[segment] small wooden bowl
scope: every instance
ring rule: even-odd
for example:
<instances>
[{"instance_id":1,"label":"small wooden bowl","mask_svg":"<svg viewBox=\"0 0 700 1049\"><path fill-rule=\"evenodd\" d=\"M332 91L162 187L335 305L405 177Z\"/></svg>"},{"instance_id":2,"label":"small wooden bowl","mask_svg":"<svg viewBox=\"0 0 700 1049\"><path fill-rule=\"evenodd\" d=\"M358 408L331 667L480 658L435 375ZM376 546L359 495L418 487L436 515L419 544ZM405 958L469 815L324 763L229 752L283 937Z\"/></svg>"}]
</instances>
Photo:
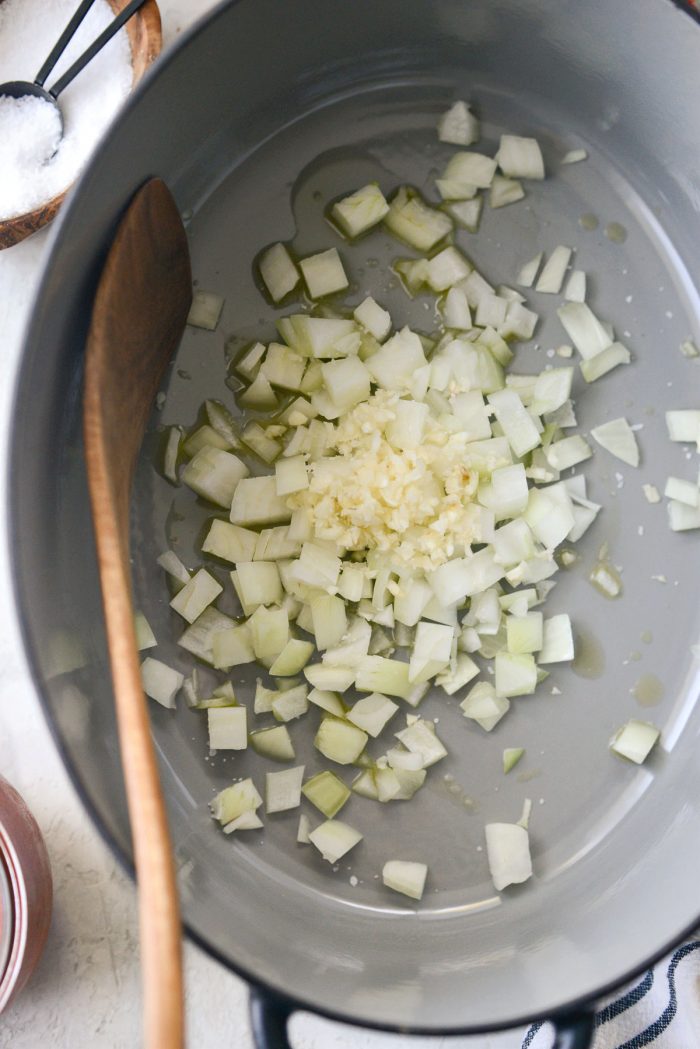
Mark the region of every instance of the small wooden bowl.
<instances>
[{"instance_id":1,"label":"small wooden bowl","mask_svg":"<svg viewBox=\"0 0 700 1049\"><path fill-rule=\"evenodd\" d=\"M130 45L133 74L131 87L135 86L161 51L162 41L160 15L156 0L148 0L131 18L125 26ZM55 216L71 187L67 186L65 190L37 208L24 214L0 221L0 250L16 244L49 223ZM116 15L126 6L128 0L107 0Z\"/></svg>"}]
</instances>

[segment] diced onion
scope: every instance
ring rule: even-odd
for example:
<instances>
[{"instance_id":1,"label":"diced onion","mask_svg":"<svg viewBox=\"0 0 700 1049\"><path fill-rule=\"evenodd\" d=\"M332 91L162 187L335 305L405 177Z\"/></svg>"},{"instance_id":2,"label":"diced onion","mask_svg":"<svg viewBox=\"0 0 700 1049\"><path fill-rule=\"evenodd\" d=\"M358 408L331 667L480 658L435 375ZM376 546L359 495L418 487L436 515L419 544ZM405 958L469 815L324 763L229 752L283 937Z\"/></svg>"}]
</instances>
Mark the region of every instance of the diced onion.
<instances>
[{"instance_id":1,"label":"diced onion","mask_svg":"<svg viewBox=\"0 0 700 1049\"><path fill-rule=\"evenodd\" d=\"M413 899L420 900L423 894L428 871L428 867L424 863L396 860L392 860L385 863L382 870L382 882L388 887Z\"/></svg>"},{"instance_id":2,"label":"diced onion","mask_svg":"<svg viewBox=\"0 0 700 1049\"><path fill-rule=\"evenodd\" d=\"M187 319L188 325L210 331L214 331L217 327L224 304L223 297L211 292L196 290L193 295L192 303Z\"/></svg>"},{"instance_id":3,"label":"diced onion","mask_svg":"<svg viewBox=\"0 0 700 1049\"><path fill-rule=\"evenodd\" d=\"M532 287L533 285L543 258L543 253L539 252L536 256L522 266L517 276L516 281L519 285L528 288Z\"/></svg>"},{"instance_id":4,"label":"diced onion","mask_svg":"<svg viewBox=\"0 0 700 1049\"><path fill-rule=\"evenodd\" d=\"M639 450L634 432L624 418L617 418L592 429L591 434L595 441L617 458L634 467L639 466Z\"/></svg>"},{"instance_id":5,"label":"diced onion","mask_svg":"<svg viewBox=\"0 0 700 1049\"><path fill-rule=\"evenodd\" d=\"M529 879L532 875L532 866L529 847L528 831L518 824L492 823L485 826L488 863L494 886L498 892L512 884L519 884Z\"/></svg>"},{"instance_id":6,"label":"diced onion","mask_svg":"<svg viewBox=\"0 0 700 1049\"><path fill-rule=\"evenodd\" d=\"M304 765L276 772L267 772L265 780L265 810L267 814L285 811L298 807L301 802L301 791L304 772Z\"/></svg>"},{"instance_id":7,"label":"diced onion","mask_svg":"<svg viewBox=\"0 0 700 1049\"><path fill-rule=\"evenodd\" d=\"M438 137L440 141L457 145L470 145L478 140L480 131L478 118L471 112L468 104L461 100L455 102L447 112L443 114L438 123Z\"/></svg>"},{"instance_id":8,"label":"diced onion","mask_svg":"<svg viewBox=\"0 0 700 1049\"><path fill-rule=\"evenodd\" d=\"M558 246L554 250L544 266L537 282L535 290L539 292L558 294L562 285L572 252L570 248L563 246Z\"/></svg>"},{"instance_id":9,"label":"diced onion","mask_svg":"<svg viewBox=\"0 0 700 1049\"><path fill-rule=\"evenodd\" d=\"M616 753L637 764L642 764L646 759L660 737L660 731L653 724L635 719L630 719L625 725L620 728L610 742L610 748Z\"/></svg>"},{"instance_id":10,"label":"diced onion","mask_svg":"<svg viewBox=\"0 0 700 1049\"><path fill-rule=\"evenodd\" d=\"M329 863L334 864L362 840L362 834L341 821L331 819L322 824L309 834L309 840Z\"/></svg>"},{"instance_id":11,"label":"diced onion","mask_svg":"<svg viewBox=\"0 0 700 1049\"><path fill-rule=\"evenodd\" d=\"M335 247L307 258L300 260L300 267L310 296L314 299L323 297L345 289L349 283L339 255Z\"/></svg>"},{"instance_id":12,"label":"diced onion","mask_svg":"<svg viewBox=\"0 0 700 1049\"><path fill-rule=\"evenodd\" d=\"M525 193L521 183L517 179L507 178L497 174L493 178L490 188L489 199L489 204L492 209L497 209L516 202L524 198Z\"/></svg>"},{"instance_id":13,"label":"diced onion","mask_svg":"<svg viewBox=\"0 0 700 1049\"><path fill-rule=\"evenodd\" d=\"M277 304L296 287L300 278L300 274L285 245L280 242L269 247L261 256L258 263L261 276L273 301Z\"/></svg>"},{"instance_id":14,"label":"diced onion","mask_svg":"<svg viewBox=\"0 0 700 1049\"><path fill-rule=\"evenodd\" d=\"M387 214L389 206L377 184L373 183L365 186L339 201L334 205L331 211L331 217L348 237L355 238L366 232L381 221Z\"/></svg>"},{"instance_id":15,"label":"diced onion","mask_svg":"<svg viewBox=\"0 0 700 1049\"><path fill-rule=\"evenodd\" d=\"M536 139L511 135L502 135L497 156L498 165L505 176L515 178L529 178L541 180L545 177L544 163L539 145Z\"/></svg>"},{"instance_id":16,"label":"diced onion","mask_svg":"<svg viewBox=\"0 0 700 1049\"><path fill-rule=\"evenodd\" d=\"M141 664L141 675L143 687L146 694L166 708L174 709L176 696L184 682L184 675L175 670L164 663L151 657L147 657Z\"/></svg>"}]
</instances>

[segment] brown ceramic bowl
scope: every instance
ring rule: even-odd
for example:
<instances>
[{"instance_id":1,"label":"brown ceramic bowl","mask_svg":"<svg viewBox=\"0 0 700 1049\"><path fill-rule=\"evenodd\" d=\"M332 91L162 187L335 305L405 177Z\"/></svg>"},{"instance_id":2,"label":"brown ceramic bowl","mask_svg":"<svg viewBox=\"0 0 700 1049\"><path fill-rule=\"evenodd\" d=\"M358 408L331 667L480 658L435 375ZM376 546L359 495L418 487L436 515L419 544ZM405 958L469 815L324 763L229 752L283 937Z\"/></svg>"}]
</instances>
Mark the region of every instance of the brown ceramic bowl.
<instances>
[{"instance_id":1,"label":"brown ceramic bowl","mask_svg":"<svg viewBox=\"0 0 700 1049\"><path fill-rule=\"evenodd\" d=\"M10 946L3 972L0 965L0 1013L23 988L39 961L49 930L52 906L52 879L47 851L37 823L21 797L7 781L0 777L0 882L4 884L5 892L0 892L0 904L2 911L0 918L0 942Z\"/></svg>"},{"instance_id":2,"label":"brown ceramic bowl","mask_svg":"<svg viewBox=\"0 0 700 1049\"><path fill-rule=\"evenodd\" d=\"M161 24L160 15L156 0L148 0L131 18L125 25L130 45L133 74L132 87L136 85L150 65L159 54L162 46ZM0 250L16 244L49 223L55 216L70 188L69 187L37 208L24 214L0 221ZM124 8L129 0L107 0L116 15Z\"/></svg>"}]
</instances>

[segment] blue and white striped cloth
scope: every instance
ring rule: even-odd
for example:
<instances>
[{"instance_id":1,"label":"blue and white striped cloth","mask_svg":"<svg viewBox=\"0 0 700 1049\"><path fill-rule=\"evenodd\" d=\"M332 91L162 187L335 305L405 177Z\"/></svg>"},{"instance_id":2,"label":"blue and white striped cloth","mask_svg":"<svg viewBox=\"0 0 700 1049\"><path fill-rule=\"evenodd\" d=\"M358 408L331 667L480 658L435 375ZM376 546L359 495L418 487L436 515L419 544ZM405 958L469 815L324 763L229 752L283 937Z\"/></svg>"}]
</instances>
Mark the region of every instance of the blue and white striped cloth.
<instances>
[{"instance_id":1,"label":"blue and white striped cloth","mask_svg":"<svg viewBox=\"0 0 700 1049\"><path fill-rule=\"evenodd\" d=\"M692 939L681 946L668 958L649 971L622 992L601 1005L597 1013L593 1049L641 1049L650 1045L654 1049L700 1049L700 939ZM548 1049L552 1044L552 1032L549 1024L535 1024L527 1031L520 1049Z\"/></svg>"}]
</instances>

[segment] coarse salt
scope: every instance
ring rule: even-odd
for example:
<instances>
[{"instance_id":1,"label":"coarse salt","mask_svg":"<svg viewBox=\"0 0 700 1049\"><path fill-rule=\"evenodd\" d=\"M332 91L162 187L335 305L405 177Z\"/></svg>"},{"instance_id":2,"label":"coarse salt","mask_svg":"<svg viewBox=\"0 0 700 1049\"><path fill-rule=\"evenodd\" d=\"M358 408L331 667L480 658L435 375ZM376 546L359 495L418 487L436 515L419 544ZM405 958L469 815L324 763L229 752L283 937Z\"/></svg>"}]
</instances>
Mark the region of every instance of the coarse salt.
<instances>
[{"instance_id":1,"label":"coarse salt","mask_svg":"<svg viewBox=\"0 0 700 1049\"><path fill-rule=\"evenodd\" d=\"M94 147L129 92L132 81L131 55L126 31L122 29L60 95L59 102L63 118L64 134L58 142L58 115L48 103L36 98L0 99L0 221L30 212L67 189L78 175ZM0 82L19 80L31 81L75 11L75 0L5 0L0 5ZM49 88L113 19L114 15L106 0L96 0L47 81Z\"/></svg>"}]
</instances>

